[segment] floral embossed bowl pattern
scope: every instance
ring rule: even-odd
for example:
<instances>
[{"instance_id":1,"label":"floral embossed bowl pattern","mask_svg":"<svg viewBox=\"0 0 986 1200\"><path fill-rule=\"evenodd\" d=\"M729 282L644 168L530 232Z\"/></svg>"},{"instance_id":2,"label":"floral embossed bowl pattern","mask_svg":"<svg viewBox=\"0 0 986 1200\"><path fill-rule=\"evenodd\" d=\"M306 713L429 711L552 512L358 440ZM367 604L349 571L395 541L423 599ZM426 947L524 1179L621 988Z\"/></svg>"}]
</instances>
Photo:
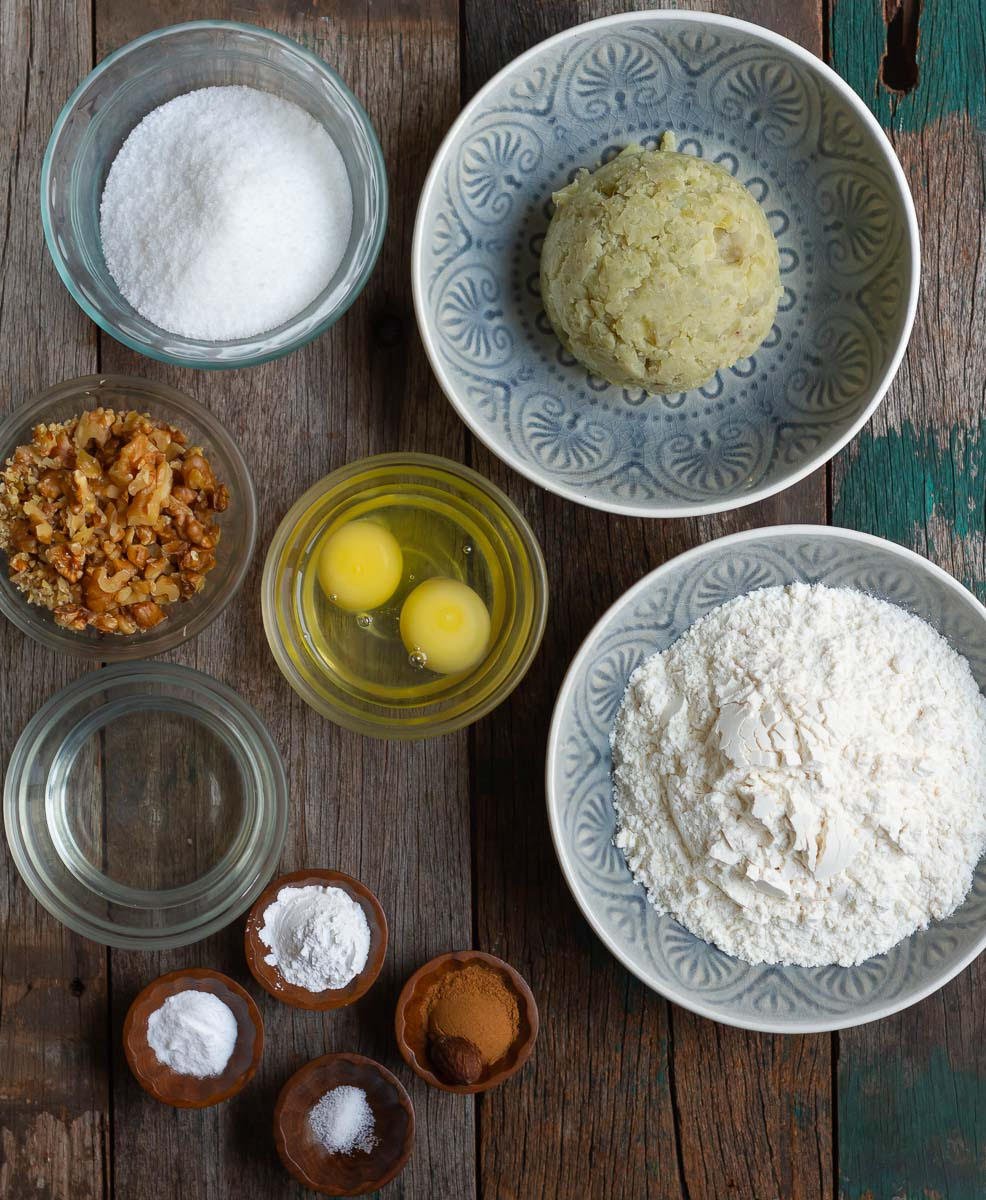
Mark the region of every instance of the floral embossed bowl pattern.
<instances>
[{"instance_id":1,"label":"floral embossed bowl pattern","mask_svg":"<svg viewBox=\"0 0 986 1200\"><path fill-rule=\"evenodd\" d=\"M980 863L969 895L953 916L907 938L891 951L852 968L752 966L723 953L651 907L615 845L609 735L631 673L650 655L666 648L703 614L750 590L798 581L853 588L886 599L927 620L968 660L980 688L986 686L986 610L963 586L921 556L881 539L843 529L808 526L788 526L742 533L707 543L664 564L629 590L599 621L584 642L566 676L554 712L547 753L547 798L554 843L566 878L585 916L609 950L647 985L684 1007L728 1024L769 1032L811 1032L836 1029L874 1020L911 1005L946 983L986 947L986 858Z\"/></svg>"},{"instance_id":2,"label":"floral embossed bowl pattern","mask_svg":"<svg viewBox=\"0 0 986 1200\"><path fill-rule=\"evenodd\" d=\"M440 149L424 187L416 221L412 269L418 323L435 372L447 395L473 432L510 465L540 485L592 507L638 515L669 516L721 511L760 499L790 485L830 458L870 417L896 372L913 322L919 275L918 233L913 204L900 165L878 124L850 88L812 54L756 25L704 14L663 11L620 15L576 27L531 49L494 78L464 110ZM783 294L773 329L755 355L719 373L702 389L657 397L592 378L561 346L546 319L539 296L539 256L555 190L632 142L655 147L666 130L676 133L680 150L710 158L741 180L763 206L779 244Z\"/></svg>"}]
</instances>

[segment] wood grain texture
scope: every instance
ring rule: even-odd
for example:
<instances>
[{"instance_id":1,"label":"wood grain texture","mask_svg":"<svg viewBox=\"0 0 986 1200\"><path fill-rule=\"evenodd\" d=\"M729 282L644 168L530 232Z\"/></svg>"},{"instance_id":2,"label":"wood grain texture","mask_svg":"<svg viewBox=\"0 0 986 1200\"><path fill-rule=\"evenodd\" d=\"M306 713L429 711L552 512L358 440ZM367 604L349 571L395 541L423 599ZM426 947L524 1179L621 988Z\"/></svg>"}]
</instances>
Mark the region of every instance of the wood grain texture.
<instances>
[{"instance_id":1,"label":"wood grain texture","mask_svg":"<svg viewBox=\"0 0 986 1200\"><path fill-rule=\"evenodd\" d=\"M391 951L371 994L351 1009L328 1015L297 1012L260 993L247 977L241 947L242 921L201 945L168 955L112 954L115 1194L133 1200L167 1197L292 1196L303 1194L276 1160L270 1126L274 1100L283 1081L304 1062L329 1050L358 1050L397 1069L416 1106L420 1131L410 1166L383 1194L471 1196L475 1186L473 1105L426 1088L398 1061L392 1035L392 1010L403 979L431 954L471 942L467 735L406 746L370 741L339 730L306 708L277 673L267 647L258 610L263 549L290 503L324 473L362 455L394 449L425 449L462 459L464 432L437 391L413 332L407 265L414 204L428 161L456 109L459 76L457 11L454 4L415 5L413 18L402 4L325 5L274 3L211 5L209 14L252 21L295 37L331 63L365 104L382 140L391 190L391 219L381 260L363 297L332 331L290 358L247 372L208 374L171 371L133 355L107 337L102 340L102 368L167 379L206 402L235 434L255 473L261 513L258 554L242 593L214 626L171 657L221 678L257 707L286 759L291 791L291 821L282 867L335 866L364 880L378 894L391 922ZM248 1090L217 1111L175 1114L148 1101L130 1077L118 1048L120 1024L133 994L154 974L196 962L218 967L240 980L258 997L267 1028L264 1064ZM124 0L101 0L95 13L98 57L151 28L205 14L187 2L135 6ZM131 1151L139 1135L145 1151Z\"/></svg>"},{"instance_id":2,"label":"wood grain texture","mask_svg":"<svg viewBox=\"0 0 986 1200\"><path fill-rule=\"evenodd\" d=\"M484 1097L480 1107L481 1191L487 1195L529 1198L613 1195L614 1180L625 1197L760 1200L830 1197L832 1190L830 1037L772 1039L718 1026L663 1003L608 957L578 913L561 876L550 842L544 806L542 764L551 708L565 669L591 624L630 584L671 556L706 540L741 529L790 521L826 521L826 478L822 470L778 498L729 514L698 520L652 522L608 516L559 500L514 475L477 443L474 466L504 487L531 522L546 552L552 604L544 646L530 676L511 699L474 730L475 830L474 845L478 945L510 960L528 977L542 1008L542 1034L533 1067L502 1090ZM517 0L496 5L467 0L464 7L465 100L496 70L535 42L578 22L635 6L602 2L533 5ZM699 4L695 6L767 23L820 53L822 7L814 0Z\"/></svg>"},{"instance_id":3,"label":"wood grain texture","mask_svg":"<svg viewBox=\"0 0 986 1200\"><path fill-rule=\"evenodd\" d=\"M106 952L65 930L36 904L15 870L5 840L0 845L0 1194L7 1200L64 1200L102 1196L107 1179ZM63 100L91 65L91 15L88 0L8 0L0 6L0 324L4 336L0 361L0 405L5 412L56 381L95 370L96 333L65 293L46 254L38 215L37 182L47 136ZM43 700L85 669L81 665L43 650L2 620L0 638L3 685L0 689L0 759L5 765L20 730ZM99 800L80 796L80 805Z\"/></svg>"},{"instance_id":4,"label":"wood grain texture","mask_svg":"<svg viewBox=\"0 0 986 1200\"><path fill-rule=\"evenodd\" d=\"M932 558L982 597L986 596L986 523L982 479L986 409L986 310L982 302L986 280L986 230L982 221L986 172L982 79L986 6L980 1L925 0L920 13L916 87L904 97L890 94L879 78L887 31L880 8L863 0L836 0L832 22L833 65L849 79L887 128L913 191L921 231L923 278L917 320L903 367L869 427L834 463L834 521L901 542ZM981 958L939 993L899 1016L842 1033L838 1066L839 1194L845 1200L940 1197L974 1200L986 1195L986 1005L986 969Z\"/></svg>"}]
</instances>

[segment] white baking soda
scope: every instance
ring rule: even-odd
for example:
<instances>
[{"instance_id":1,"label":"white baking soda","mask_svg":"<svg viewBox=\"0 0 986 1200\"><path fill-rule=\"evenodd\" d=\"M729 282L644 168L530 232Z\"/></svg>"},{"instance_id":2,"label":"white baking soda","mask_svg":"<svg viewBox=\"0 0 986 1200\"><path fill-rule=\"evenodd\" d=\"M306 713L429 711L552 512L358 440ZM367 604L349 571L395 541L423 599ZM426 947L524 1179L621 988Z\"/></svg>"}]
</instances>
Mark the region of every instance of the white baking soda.
<instances>
[{"instance_id":1,"label":"white baking soda","mask_svg":"<svg viewBox=\"0 0 986 1200\"><path fill-rule=\"evenodd\" d=\"M352 188L341 153L324 127L298 105L255 88L225 85L188 92L154 109L131 132L111 165L101 202L101 239L106 266L125 299L146 319L166 331L190 338L218 341L253 337L281 325L305 309L330 283L347 251L352 223Z\"/></svg>"},{"instance_id":2,"label":"white baking soda","mask_svg":"<svg viewBox=\"0 0 986 1200\"><path fill-rule=\"evenodd\" d=\"M159 1061L179 1074L201 1078L219 1076L224 1071L235 1047L238 1035L237 1020L230 1007L212 993L190 989L169 996L148 1018L147 1031L148 1043Z\"/></svg>"}]
</instances>

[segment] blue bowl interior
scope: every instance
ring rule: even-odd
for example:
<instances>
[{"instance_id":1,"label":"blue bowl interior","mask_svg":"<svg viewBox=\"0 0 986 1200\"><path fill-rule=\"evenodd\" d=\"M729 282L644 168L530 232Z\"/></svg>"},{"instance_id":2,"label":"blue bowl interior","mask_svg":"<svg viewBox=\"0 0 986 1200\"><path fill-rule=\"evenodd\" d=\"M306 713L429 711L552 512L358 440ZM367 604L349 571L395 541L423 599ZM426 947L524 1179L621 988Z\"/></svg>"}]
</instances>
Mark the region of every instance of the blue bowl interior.
<instances>
[{"instance_id":1,"label":"blue bowl interior","mask_svg":"<svg viewBox=\"0 0 986 1200\"><path fill-rule=\"evenodd\" d=\"M639 14L632 22L584 27L515 63L479 101L443 151L420 217L416 269L420 317L445 388L480 438L520 471L572 500L643 514L729 506L776 487L833 452L880 396L906 326L913 264L904 201L887 161L885 140L857 111L820 64L755 34L753 27L713 25L696 15ZM774 327L759 350L695 391L656 397L594 379L561 347L541 309L538 260L555 190L633 142L653 148L668 129L677 135L679 150L709 158L738 177L761 203L779 243L783 293Z\"/></svg>"},{"instance_id":2,"label":"blue bowl interior","mask_svg":"<svg viewBox=\"0 0 986 1200\"><path fill-rule=\"evenodd\" d=\"M202 367L244 365L276 357L309 341L341 315L355 297L376 260L386 217L386 182L379 147L366 115L339 79L302 48L259 29L222 22L202 22L163 30L130 44L85 80L53 131L42 174L42 210L49 247L65 284L98 324L131 347L160 359ZM276 329L254 337L219 343L171 335L138 315L120 293L104 264L99 229L99 206L109 167L129 133L153 108L195 88L236 84L265 90L298 104L323 124L336 143L345 162L353 193L353 227L347 252L328 288L299 315Z\"/></svg>"},{"instance_id":3,"label":"blue bowl interior","mask_svg":"<svg viewBox=\"0 0 986 1200\"><path fill-rule=\"evenodd\" d=\"M609 735L631 673L649 656L666 648L703 614L735 597L755 589L798 581L857 589L888 600L927 620L968 660L979 686L986 689L986 625L981 608L966 590L888 543L856 539L842 532L795 528L723 540L661 567L624 596L593 631L575 661L559 702L548 764L548 803L559 856L575 896L598 932L622 961L649 985L670 998L727 1023L792 1032L809 1026L834 1028L867 1020L910 1003L947 980L983 947L986 936L986 858L980 863L969 897L951 917L911 936L891 951L853 968L752 966L724 954L652 908L612 840L614 833Z\"/></svg>"}]
</instances>

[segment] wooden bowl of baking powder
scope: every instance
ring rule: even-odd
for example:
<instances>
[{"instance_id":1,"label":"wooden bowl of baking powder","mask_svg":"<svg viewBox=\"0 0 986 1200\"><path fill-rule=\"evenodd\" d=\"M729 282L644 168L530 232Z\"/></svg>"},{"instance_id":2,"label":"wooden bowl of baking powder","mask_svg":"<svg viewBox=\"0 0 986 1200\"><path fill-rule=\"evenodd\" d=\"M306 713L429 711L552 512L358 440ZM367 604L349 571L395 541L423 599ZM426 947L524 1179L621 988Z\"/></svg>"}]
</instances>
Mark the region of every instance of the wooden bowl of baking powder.
<instances>
[{"instance_id":1,"label":"wooden bowl of baking powder","mask_svg":"<svg viewBox=\"0 0 986 1200\"><path fill-rule=\"evenodd\" d=\"M373 892L358 880L340 871L312 868L297 871L279 877L264 890L249 912L245 928L244 943L247 964L255 979L269 994L291 1006L314 1011L334 1010L351 1004L365 995L378 977L386 953L388 938L388 923L382 907ZM259 938L264 925L264 914L284 888L302 888L307 886L336 887L348 894L363 910L370 932L369 952L363 969L344 987L313 991L289 982L277 968L266 961L270 949Z\"/></svg>"}]
</instances>

